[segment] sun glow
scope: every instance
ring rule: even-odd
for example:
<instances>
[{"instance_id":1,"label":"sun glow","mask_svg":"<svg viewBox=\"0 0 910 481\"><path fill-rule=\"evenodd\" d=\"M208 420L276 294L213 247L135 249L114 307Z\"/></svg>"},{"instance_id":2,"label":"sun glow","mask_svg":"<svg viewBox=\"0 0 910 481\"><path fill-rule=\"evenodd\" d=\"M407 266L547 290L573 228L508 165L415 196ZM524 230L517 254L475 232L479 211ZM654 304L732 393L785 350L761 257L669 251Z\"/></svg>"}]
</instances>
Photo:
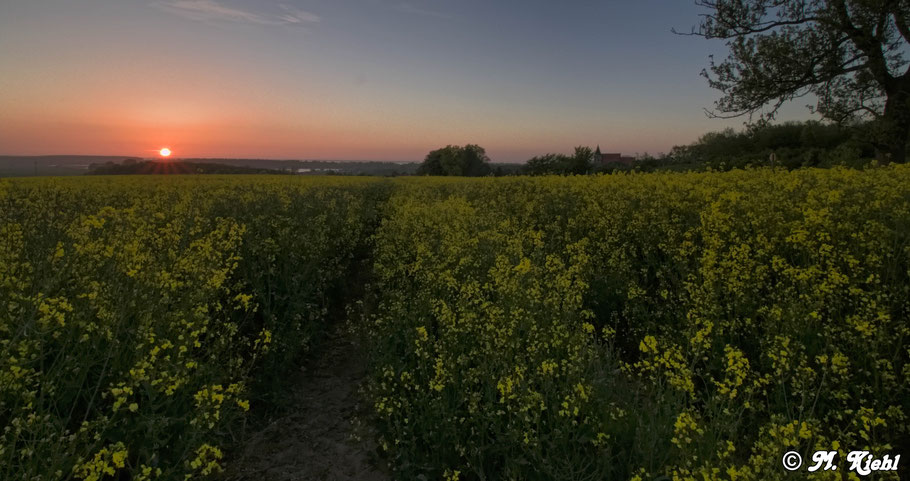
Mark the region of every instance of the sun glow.
<instances>
[{"instance_id":1,"label":"sun glow","mask_svg":"<svg viewBox=\"0 0 910 481\"><path fill-rule=\"evenodd\" d=\"M159 152L160 156L165 158L170 156L172 153L172 151L168 148L162 148Z\"/></svg>"}]
</instances>

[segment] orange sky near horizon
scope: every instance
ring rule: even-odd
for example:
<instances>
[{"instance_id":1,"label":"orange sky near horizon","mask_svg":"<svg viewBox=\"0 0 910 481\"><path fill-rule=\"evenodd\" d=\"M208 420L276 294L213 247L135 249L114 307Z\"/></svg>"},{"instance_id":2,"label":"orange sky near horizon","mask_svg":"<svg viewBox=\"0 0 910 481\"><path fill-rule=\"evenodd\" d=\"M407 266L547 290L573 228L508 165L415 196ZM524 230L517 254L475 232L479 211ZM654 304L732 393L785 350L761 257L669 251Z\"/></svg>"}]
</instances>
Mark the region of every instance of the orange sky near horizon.
<instances>
[{"instance_id":1,"label":"orange sky near horizon","mask_svg":"<svg viewBox=\"0 0 910 481\"><path fill-rule=\"evenodd\" d=\"M601 146L604 151L656 154L695 140L703 133L742 125L742 120L707 120L703 111L717 96L698 75L712 51L696 40L669 34L669 27L698 18L692 5L668 7L659 0L644 0L633 5L560 5L534 0L523 9L471 0L461 3L432 2L432 9L402 9L385 0L358 0L350 4L325 0L290 0L285 7L247 0L159 0L140 2L47 0L39 2L4 2L0 8L0 155L114 155L152 157L165 145L178 157L420 161L430 150L450 144L480 144L495 162L516 162L549 152L570 152L575 145ZM807 117L804 108L785 110L782 119Z\"/></svg>"},{"instance_id":2,"label":"orange sky near horizon","mask_svg":"<svg viewBox=\"0 0 910 481\"><path fill-rule=\"evenodd\" d=\"M494 159L498 155L523 157L551 151L553 145L589 145L594 137L610 143L610 136L599 135L584 121L545 125L534 121L546 112L536 112L533 104L498 113L492 105L476 120L463 122L457 103L411 100L374 101L351 109L348 103L324 98L310 101L304 97L286 100L255 93L229 92L211 93L209 98L176 95L176 89L164 102L154 93L135 88L118 89L112 86L104 92L85 90L81 95L25 105L10 104L0 122L0 144L6 147L3 154L32 155L70 154L152 156L163 146L171 147L175 157L230 157L399 160L420 160L429 149L449 144L477 143L485 147ZM622 121L604 117L599 124L616 133L610 147L628 152L649 141L647 128L655 122L629 117ZM290 118L282 116L289 111L301 113ZM664 125L665 132L672 133L674 124ZM37 93L22 99L31 100L40 97ZM687 139L689 134L684 132L678 138Z\"/></svg>"}]
</instances>

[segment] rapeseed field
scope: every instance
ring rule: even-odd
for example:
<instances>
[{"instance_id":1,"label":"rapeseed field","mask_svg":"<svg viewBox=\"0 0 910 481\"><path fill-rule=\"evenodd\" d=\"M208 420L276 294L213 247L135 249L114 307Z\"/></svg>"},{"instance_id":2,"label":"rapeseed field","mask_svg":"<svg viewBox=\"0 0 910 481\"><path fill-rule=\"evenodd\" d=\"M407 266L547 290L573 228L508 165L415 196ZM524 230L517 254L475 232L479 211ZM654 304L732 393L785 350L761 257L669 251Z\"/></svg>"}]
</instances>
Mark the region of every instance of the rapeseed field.
<instances>
[{"instance_id":1,"label":"rapeseed field","mask_svg":"<svg viewBox=\"0 0 910 481\"><path fill-rule=\"evenodd\" d=\"M223 445L231 443L239 420L256 399L267 398L269 386L319 333L333 288L368 233L376 206L367 182L250 177L109 178L0 181L0 369L0 479L135 479L198 479L219 473L223 460Z\"/></svg>"},{"instance_id":2,"label":"rapeseed field","mask_svg":"<svg viewBox=\"0 0 910 481\"><path fill-rule=\"evenodd\" d=\"M467 180L421 179L402 182L393 193L375 240L376 312L368 321L375 370L370 390L381 430L380 441L401 479L453 479L728 480L859 479L845 461L849 450L899 454L908 447L910 355L910 168L900 167L871 170L758 170L696 174L667 174ZM839 471L787 472L781 465L781 455L795 450L809 463L815 450L839 451ZM871 473L877 479L898 479L898 471Z\"/></svg>"},{"instance_id":3,"label":"rapeseed field","mask_svg":"<svg viewBox=\"0 0 910 481\"><path fill-rule=\"evenodd\" d=\"M218 479L248 409L275 401L282 374L320 338L334 303L362 301L366 307L355 324L369 349L370 376L365 388L383 457L397 479L754 480L806 478L780 467L783 453L828 450L900 454L910 443L910 346L910 169L902 166L865 170L754 170L708 173L474 179L404 178L193 177L5 180L0 190L0 479ZM371 265L364 299L350 299L339 287L360 258ZM813 479L859 479L842 469L808 474ZM898 479L899 471L882 471L869 478Z\"/></svg>"}]
</instances>

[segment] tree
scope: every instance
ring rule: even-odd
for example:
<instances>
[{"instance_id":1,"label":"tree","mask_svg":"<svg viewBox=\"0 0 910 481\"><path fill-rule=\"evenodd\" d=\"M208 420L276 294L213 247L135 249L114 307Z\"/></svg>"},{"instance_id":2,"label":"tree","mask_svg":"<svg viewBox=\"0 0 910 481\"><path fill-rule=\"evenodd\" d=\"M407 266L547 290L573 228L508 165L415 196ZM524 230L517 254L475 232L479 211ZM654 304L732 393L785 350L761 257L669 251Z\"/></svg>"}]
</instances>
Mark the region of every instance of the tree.
<instances>
[{"instance_id":1,"label":"tree","mask_svg":"<svg viewBox=\"0 0 910 481\"><path fill-rule=\"evenodd\" d=\"M771 154L775 157L774 165L790 168L796 168L804 166L863 165L874 156L874 150L857 129L816 121L788 122L748 129L738 132L729 128L723 131L706 133L695 142L685 146L675 146L665 162L680 165L684 164L694 168L708 167L721 170L771 164Z\"/></svg>"},{"instance_id":2,"label":"tree","mask_svg":"<svg viewBox=\"0 0 910 481\"><path fill-rule=\"evenodd\" d=\"M905 56L910 46L910 0L696 0L696 4L709 10L691 34L711 39L725 39L730 49L729 57L719 63L710 62L710 71L702 71L711 86L723 94L709 115L726 118L759 113L762 121L770 120L785 102L811 94L818 98L815 110L826 118L839 122L855 120L875 120L872 141L895 162L905 162L910 131L910 70Z\"/></svg>"},{"instance_id":3,"label":"tree","mask_svg":"<svg viewBox=\"0 0 910 481\"><path fill-rule=\"evenodd\" d=\"M418 169L418 175L459 176L485 176L491 174L490 160L487 156L484 149L478 145L468 144L463 147L450 145L430 152Z\"/></svg>"},{"instance_id":4,"label":"tree","mask_svg":"<svg viewBox=\"0 0 910 481\"><path fill-rule=\"evenodd\" d=\"M574 156L569 156L562 154L553 154L553 153L537 156L527 161L522 171L529 175L572 175L570 174L582 175L590 173L593 168L593 164L594 152L588 147L579 146L575 148Z\"/></svg>"},{"instance_id":5,"label":"tree","mask_svg":"<svg viewBox=\"0 0 910 481\"><path fill-rule=\"evenodd\" d=\"M589 147L577 146L575 149L574 155L570 160L566 173L581 175L587 174L592 171L593 165L594 153Z\"/></svg>"},{"instance_id":6,"label":"tree","mask_svg":"<svg viewBox=\"0 0 910 481\"><path fill-rule=\"evenodd\" d=\"M547 175L562 174L566 165L569 163L570 159L567 155L550 153L540 156L536 156L527 161L523 169L523 173L530 175Z\"/></svg>"}]
</instances>

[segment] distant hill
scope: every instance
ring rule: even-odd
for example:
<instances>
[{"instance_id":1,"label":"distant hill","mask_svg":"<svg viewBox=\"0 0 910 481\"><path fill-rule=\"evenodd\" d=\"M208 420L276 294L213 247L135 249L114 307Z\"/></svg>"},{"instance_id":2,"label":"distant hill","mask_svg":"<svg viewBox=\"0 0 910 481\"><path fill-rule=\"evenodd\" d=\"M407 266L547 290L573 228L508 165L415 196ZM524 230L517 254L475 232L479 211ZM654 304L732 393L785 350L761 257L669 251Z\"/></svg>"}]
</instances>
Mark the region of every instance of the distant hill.
<instances>
[{"instance_id":1,"label":"distant hill","mask_svg":"<svg viewBox=\"0 0 910 481\"><path fill-rule=\"evenodd\" d=\"M169 160L168 163L178 162L196 164L219 164L224 166L245 167L253 169L268 169L303 175L322 175L326 174L387 176L410 175L415 173L419 164L415 162L345 161L246 159L195 158ZM149 160L126 156L53 155L55 156L0 156L0 177L19 176L55 176L82 175L88 173L91 165L113 163L117 164L145 162Z\"/></svg>"},{"instance_id":2,"label":"distant hill","mask_svg":"<svg viewBox=\"0 0 910 481\"><path fill-rule=\"evenodd\" d=\"M215 163L243 167L264 168L288 171L297 174L325 174L329 173L353 175L374 175L378 176L401 175L412 175L417 172L418 163L414 162L351 161L303 160L238 159L208 158L190 158L184 160L188 162Z\"/></svg>"},{"instance_id":3,"label":"distant hill","mask_svg":"<svg viewBox=\"0 0 910 481\"><path fill-rule=\"evenodd\" d=\"M277 174L290 175L288 171L260 168L242 167L211 163L202 163L179 161L134 161L130 159L121 163L108 162L103 164L91 164L86 175L167 175L190 174Z\"/></svg>"},{"instance_id":4,"label":"distant hill","mask_svg":"<svg viewBox=\"0 0 910 481\"><path fill-rule=\"evenodd\" d=\"M53 156L0 156L0 176L56 176L81 175L88 172L89 166L94 163L119 162L124 160L124 156L91 156L69 155L55 155Z\"/></svg>"}]
</instances>

